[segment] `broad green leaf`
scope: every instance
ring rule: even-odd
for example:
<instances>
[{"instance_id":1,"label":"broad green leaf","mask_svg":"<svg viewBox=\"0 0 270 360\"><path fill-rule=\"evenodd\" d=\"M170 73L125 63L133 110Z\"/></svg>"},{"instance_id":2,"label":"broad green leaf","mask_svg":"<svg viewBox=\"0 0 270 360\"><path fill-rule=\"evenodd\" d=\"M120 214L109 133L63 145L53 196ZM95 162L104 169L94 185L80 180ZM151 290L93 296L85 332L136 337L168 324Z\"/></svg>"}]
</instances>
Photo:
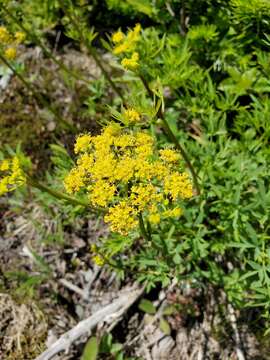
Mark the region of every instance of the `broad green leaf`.
<instances>
[{"instance_id":1,"label":"broad green leaf","mask_svg":"<svg viewBox=\"0 0 270 360\"><path fill-rule=\"evenodd\" d=\"M156 310L154 306L151 301L150 301L146 299L142 299L139 304L139 306L138 306L140 310L144 311L146 313L151 314L155 314L156 312Z\"/></svg>"},{"instance_id":2,"label":"broad green leaf","mask_svg":"<svg viewBox=\"0 0 270 360\"><path fill-rule=\"evenodd\" d=\"M170 335L171 331L171 329L169 323L163 318L160 319L160 323L159 325L160 329L164 334L169 335Z\"/></svg>"},{"instance_id":3,"label":"broad green leaf","mask_svg":"<svg viewBox=\"0 0 270 360\"><path fill-rule=\"evenodd\" d=\"M97 358L99 346L98 347L98 342L96 337L91 337L84 348L83 354L81 358L81 360L96 360Z\"/></svg>"}]
</instances>

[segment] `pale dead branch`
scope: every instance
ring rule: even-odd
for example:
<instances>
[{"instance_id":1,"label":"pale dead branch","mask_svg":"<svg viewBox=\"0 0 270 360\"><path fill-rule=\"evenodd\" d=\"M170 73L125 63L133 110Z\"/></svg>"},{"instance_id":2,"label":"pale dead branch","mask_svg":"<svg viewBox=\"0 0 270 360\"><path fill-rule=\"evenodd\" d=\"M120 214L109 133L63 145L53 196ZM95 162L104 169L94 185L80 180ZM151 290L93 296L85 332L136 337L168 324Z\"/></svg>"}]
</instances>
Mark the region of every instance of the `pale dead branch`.
<instances>
[{"instance_id":1,"label":"pale dead branch","mask_svg":"<svg viewBox=\"0 0 270 360\"><path fill-rule=\"evenodd\" d=\"M68 351L71 345L82 336L90 334L92 329L102 322L108 322L113 321L117 313L117 317L122 316L125 312L141 295L144 290L143 288L130 288L125 290L119 298L110 304L106 306L92 315L86 319L80 322L73 328L65 333L48 349L36 358L35 360L48 360L53 358L57 354L62 351Z\"/></svg>"}]
</instances>

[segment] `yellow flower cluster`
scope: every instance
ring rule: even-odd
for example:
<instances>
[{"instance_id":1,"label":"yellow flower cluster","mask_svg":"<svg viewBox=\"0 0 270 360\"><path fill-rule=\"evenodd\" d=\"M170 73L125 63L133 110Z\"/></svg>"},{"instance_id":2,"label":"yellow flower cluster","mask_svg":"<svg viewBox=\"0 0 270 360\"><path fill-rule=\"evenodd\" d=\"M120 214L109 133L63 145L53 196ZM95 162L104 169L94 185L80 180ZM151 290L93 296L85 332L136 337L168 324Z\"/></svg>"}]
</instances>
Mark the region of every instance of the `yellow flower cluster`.
<instances>
[{"instance_id":1,"label":"yellow flower cluster","mask_svg":"<svg viewBox=\"0 0 270 360\"><path fill-rule=\"evenodd\" d=\"M107 211L104 217L105 222L109 223L112 231L125 235L139 225L139 214L153 224L157 224L164 218L181 216L178 200L192 198L192 185L187 173L179 172L180 155L174 149L165 149L157 151L154 139L148 134L142 131L131 132L117 124L111 124L104 128L102 133L96 136L84 135L79 136L75 144L75 152L80 154L75 166L66 177L64 182L67 192L72 193L82 190L87 192L91 205L104 207ZM137 119L139 115L135 112L128 112L129 116Z\"/></svg>"},{"instance_id":2,"label":"yellow flower cluster","mask_svg":"<svg viewBox=\"0 0 270 360\"><path fill-rule=\"evenodd\" d=\"M132 124L136 124L140 122L141 118L139 113L134 109L133 108L129 108L125 110L123 114L124 118L125 121L124 121L126 125Z\"/></svg>"},{"instance_id":3,"label":"yellow flower cluster","mask_svg":"<svg viewBox=\"0 0 270 360\"><path fill-rule=\"evenodd\" d=\"M2 26L0 26L0 47L1 51L3 51L4 55L7 60L13 60L16 58L17 54L17 46L22 43L25 39L25 35L24 33L19 31L14 34L12 34L8 31L6 27Z\"/></svg>"},{"instance_id":4,"label":"yellow flower cluster","mask_svg":"<svg viewBox=\"0 0 270 360\"><path fill-rule=\"evenodd\" d=\"M112 35L112 41L116 44L122 42L125 38L125 37L124 33L120 30L116 32Z\"/></svg>"},{"instance_id":5,"label":"yellow flower cluster","mask_svg":"<svg viewBox=\"0 0 270 360\"><path fill-rule=\"evenodd\" d=\"M2 195L17 188L19 186L24 184L26 180L18 158L16 156L10 159L6 159L1 162L0 163L0 195Z\"/></svg>"},{"instance_id":6,"label":"yellow flower cluster","mask_svg":"<svg viewBox=\"0 0 270 360\"><path fill-rule=\"evenodd\" d=\"M136 44L139 40L140 38L141 26L142 25L138 24L134 27L134 29L128 31L127 35L125 35L122 31L118 31L112 35L112 41L116 44L113 50L113 54L118 55L124 53L128 53L134 51Z\"/></svg>"},{"instance_id":7,"label":"yellow flower cluster","mask_svg":"<svg viewBox=\"0 0 270 360\"><path fill-rule=\"evenodd\" d=\"M133 52L131 58L126 58L122 59L121 64L122 66L128 70L135 70L139 65L138 61L139 59L139 54L137 52Z\"/></svg>"},{"instance_id":8,"label":"yellow flower cluster","mask_svg":"<svg viewBox=\"0 0 270 360\"><path fill-rule=\"evenodd\" d=\"M101 256L97 253L98 249L97 245L96 244L92 244L91 247L91 252L95 254L95 255L92 256L92 259L96 265L101 266L103 266L105 263L105 258Z\"/></svg>"}]
</instances>

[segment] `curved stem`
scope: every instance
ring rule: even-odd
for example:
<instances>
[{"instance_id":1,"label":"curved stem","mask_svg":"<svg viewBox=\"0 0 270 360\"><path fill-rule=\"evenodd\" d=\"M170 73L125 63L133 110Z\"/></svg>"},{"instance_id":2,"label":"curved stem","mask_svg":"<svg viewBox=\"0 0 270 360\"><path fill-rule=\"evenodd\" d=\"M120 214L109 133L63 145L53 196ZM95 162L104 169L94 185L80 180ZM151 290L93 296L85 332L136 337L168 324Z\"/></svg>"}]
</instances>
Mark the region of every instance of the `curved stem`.
<instances>
[{"instance_id":1,"label":"curved stem","mask_svg":"<svg viewBox=\"0 0 270 360\"><path fill-rule=\"evenodd\" d=\"M163 115L161 118L162 122L163 120L164 127L166 131L168 137L174 144L181 154L184 160L192 175L197 194L198 196L200 193L200 188L199 186L197 173L196 173L194 168L186 152L182 146L180 144L177 138L171 129L167 121Z\"/></svg>"},{"instance_id":2,"label":"curved stem","mask_svg":"<svg viewBox=\"0 0 270 360\"><path fill-rule=\"evenodd\" d=\"M165 129L165 132L170 141L174 143L175 147L178 149L182 156L184 160L192 175L197 194L198 196L200 193L200 189L198 181L198 176L186 152L179 142L177 138L170 127L166 119L165 118L164 114L161 110L161 108L159 108L157 116L161 119L163 124L163 128ZM141 75L139 75L140 78L149 96L152 97L154 94L144 77Z\"/></svg>"},{"instance_id":3,"label":"curved stem","mask_svg":"<svg viewBox=\"0 0 270 360\"><path fill-rule=\"evenodd\" d=\"M150 241L151 241L151 234L148 233L145 227L145 226L142 214L141 213L138 215L139 219L139 224L141 233L145 240Z\"/></svg>"},{"instance_id":4,"label":"curved stem","mask_svg":"<svg viewBox=\"0 0 270 360\"><path fill-rule=\"evenodd\" d=\"M32 178L30 175L26 174L26 176L27 184L37 189L47 193L59 200L63 200L67 201L72 204L77 206L78 205L85 207L90 207L88 202L81 200L77 199L73 197L58 191L52 189L38 181ZM98 213L98 209L92 209L90 210L94 210Z\"/></svg>"}]
</instances>

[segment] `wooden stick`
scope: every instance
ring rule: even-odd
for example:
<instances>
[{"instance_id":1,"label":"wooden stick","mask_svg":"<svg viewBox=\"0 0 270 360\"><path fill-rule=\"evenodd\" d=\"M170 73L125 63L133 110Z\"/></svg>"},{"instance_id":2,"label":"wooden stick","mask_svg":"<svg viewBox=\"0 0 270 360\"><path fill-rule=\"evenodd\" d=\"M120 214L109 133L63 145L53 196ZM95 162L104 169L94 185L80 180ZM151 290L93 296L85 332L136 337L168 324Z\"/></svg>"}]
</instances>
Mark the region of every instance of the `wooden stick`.
<instances>
[{"instance_id":1,"label":"wooden stick","mask_svg":"<svg viewBox=\"0 0 270 360\"><path fill-rule=\"evenodd\" d=\"M73 343L83 335L89 335L92 329L100 323L106 321L112 320L116 316L114 315L120 316L140 297L143 292L144 288L127 288L118 299L96 312L86 319L80 322L73 328L65 333L48 349L38 356L35 360L49 360L62 351L67 351L71 345Z\"/></svg>"}]
</instances>

